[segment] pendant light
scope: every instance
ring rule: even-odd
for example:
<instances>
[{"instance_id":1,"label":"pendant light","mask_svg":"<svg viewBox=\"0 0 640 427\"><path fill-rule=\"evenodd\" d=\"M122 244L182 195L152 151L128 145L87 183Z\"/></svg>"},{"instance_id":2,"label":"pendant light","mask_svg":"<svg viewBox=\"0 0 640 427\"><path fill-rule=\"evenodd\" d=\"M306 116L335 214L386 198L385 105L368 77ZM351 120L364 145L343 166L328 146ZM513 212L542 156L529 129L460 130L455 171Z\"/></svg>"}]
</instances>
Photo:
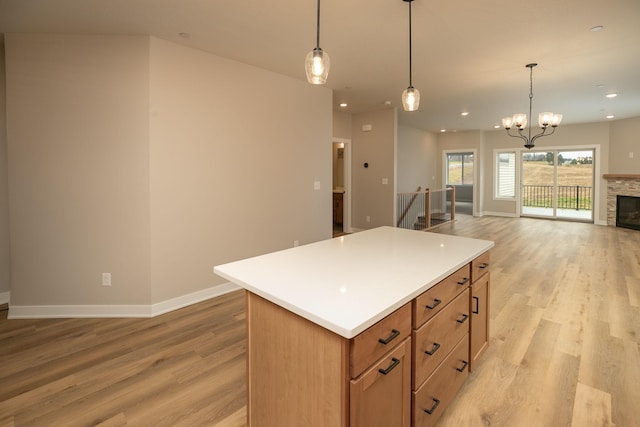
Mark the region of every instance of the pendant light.
<instances>
[{"instance_id":1,"label":"pendant light","mask_svg":"<svg viewBox=\"0 0 640 427\"><path fill-rule=\"evenodd\" d=\"M403 107L405 111L415 111L419 108L420 98L420 94L419 90L415 89L412 84L412 26L411 4L413 0L402 0L409 3L409 85L407 89L403 91L402 98Z\"/></svg>"},{"instance_id":2,"label":"pendant light","mask_svg":"<svg viewBox=\"0 0 640 427\"><path fill-rule=\"evenodd\" d=\"M322 84L326 83L330 65L330 59L327 53L322 50L319 46L320 34L320 0L317 0L317 23L316 46L313 50L308 53L305 60L305 69L308 82L312 84Z\"/></svg>"}]
</instances>

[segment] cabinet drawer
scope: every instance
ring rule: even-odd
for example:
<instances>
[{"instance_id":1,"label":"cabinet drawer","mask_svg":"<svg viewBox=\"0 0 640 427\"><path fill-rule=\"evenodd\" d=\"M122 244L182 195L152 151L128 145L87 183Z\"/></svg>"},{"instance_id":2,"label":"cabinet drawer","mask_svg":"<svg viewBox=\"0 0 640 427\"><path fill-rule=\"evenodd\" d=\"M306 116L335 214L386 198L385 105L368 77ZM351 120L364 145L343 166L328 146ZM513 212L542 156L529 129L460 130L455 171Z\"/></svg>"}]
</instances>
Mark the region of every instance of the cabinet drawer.
<instances>
[{"instance_id":1,"label":"cabinet drawer","mask_svg":"<svg viewBox=\"0 0 640 427\"><path fill-rule=\"evenodd\" d=\"M411 339L407 338L391 352L381 359L357 379L350 381L350 427L388 426L409 427L411 416L411 366L410 362L411 356Z\"/></svg>"},{"instance_id":2,"label":"cabinet drawer","mask_svg":"<svg viewBox=\"0 0 640 427\"><path fill-rule=\"evenodd\" d=\"M413 392L413 413L414 427L427 427L435 424L454 398L458 390L469 375L468 367L469 336L465 335L450 354L421 387L417 391Z\"/></svg>"},{"instance_id":3,"label":"cabinet drawer","mask_svg":"<svg viewBox=\"0 0 640 427\"><path fill-rule=\"evenodd\" d=\"M490 261L490 251L487 251L475 259L471 263L471 274L472 282L474 282L480 278L484 274L489 271Z\"/></svg>"},{"instance_id":4,"label":"cabinet drawer","mask_svg":"<svg viewBox=\"0 0 640 427\"><path fill-rule=\"evenodd\" d=\"M414 301L413 312L414 324L414 328L418 328L442 309L450 301L466 286L470 283L470 266L467 264L419 296Z\"/></svg>"},{"instance_id":5,"label":"cabinet drawer","mask_svg":"<svg viewBox=\"0 0 640 427\"><path fill-rule=\"evenodd\" d=\"M411 334L411 302L405 305L352 339L350 347L350 374L352 378L356 378L367 368Z\"/></svg>"},{"instance_id":6,"label":"cabinet drawer","mask_svg":"<svg viewBox=\"0 0 640 427\"><path fill-rule=\"evenodd\" d=\"M419 329L413 333L414 349L413 365L414 381L414 388L419 387L422 382L429 377L436 368L447 356L460 340L464 336L468 334L470 326L469 302L470 294L469 287L436 316L430 320Z\"/></svg>"}]
</instances>

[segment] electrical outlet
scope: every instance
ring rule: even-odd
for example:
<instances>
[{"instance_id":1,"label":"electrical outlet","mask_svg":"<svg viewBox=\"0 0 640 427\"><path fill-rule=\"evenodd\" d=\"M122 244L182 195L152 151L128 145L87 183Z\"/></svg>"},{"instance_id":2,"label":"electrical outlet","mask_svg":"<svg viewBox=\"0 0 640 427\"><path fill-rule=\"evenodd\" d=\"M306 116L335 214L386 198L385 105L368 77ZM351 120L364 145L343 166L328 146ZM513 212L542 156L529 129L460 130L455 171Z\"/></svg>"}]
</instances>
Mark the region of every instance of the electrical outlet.
<instances>
[{"instance_id":1,"label":"electrical outlet","mask_svg":"<svg viewBox=\"0 0 640 427\"><path fill-rule=\"evenodd\" d=\"M102 273L102 286L111 286L111 273Z\"/></svg>"},{"instance_id":2,"label":"electrical outlet","mask_svg":"<svg viewBox=\"0 0 640 427\"><path fill-rule=\"evenodd\" d=\"M371 217L370 216L366 216L366 221L368 224L371 220Z\"/></svg>"},{"instance_id":3,"label":"electrical outlet","mask_svg":"<svg viewBox=\"0 0 640 427\"><path fill-rule=\"evenodd\" d=\"M293 247L295 247L299 246L299 242L298 240L294 240L293 243Z\"/></svg>"}]
</instances>

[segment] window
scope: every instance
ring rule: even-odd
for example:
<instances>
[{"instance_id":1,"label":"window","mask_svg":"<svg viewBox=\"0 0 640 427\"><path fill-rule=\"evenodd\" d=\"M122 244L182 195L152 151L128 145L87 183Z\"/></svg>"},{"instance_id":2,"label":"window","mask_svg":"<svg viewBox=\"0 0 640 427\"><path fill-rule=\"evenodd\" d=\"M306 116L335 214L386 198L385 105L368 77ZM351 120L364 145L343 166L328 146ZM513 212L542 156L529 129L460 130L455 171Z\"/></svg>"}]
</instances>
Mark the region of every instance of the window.
<instances>
[{"instance_id":1,"label":"window","mask_svg":"<svg viewBox=\"0 0 640 427\"><path fill-rule=\"evenodd\" d=\"M516 154L513 150L508 152L497 152L495 158L495 169L496 177L495 198L507 198L511 199L515 198L516 170Z\"/></svg>"},{"instance_id":2,"label":"window","mask_svg":"<svg viewBox=\"0 0 640 427\"><path fill-rule=\"evenodd\" d=\"M447 171L446 180L447 185L473 185L474 165L474 157L473 153L447 153Z\"/></svg>"}]
</instances>

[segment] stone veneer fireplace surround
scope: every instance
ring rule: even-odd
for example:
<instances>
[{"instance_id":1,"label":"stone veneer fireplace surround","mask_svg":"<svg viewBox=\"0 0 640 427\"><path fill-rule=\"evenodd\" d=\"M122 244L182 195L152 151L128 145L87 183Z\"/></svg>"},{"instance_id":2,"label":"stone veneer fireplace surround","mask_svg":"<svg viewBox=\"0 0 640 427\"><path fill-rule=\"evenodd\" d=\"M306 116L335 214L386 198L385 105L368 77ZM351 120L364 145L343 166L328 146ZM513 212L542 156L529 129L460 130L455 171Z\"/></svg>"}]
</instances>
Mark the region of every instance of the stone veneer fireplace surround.
<instances>
[{"instance_id":1,"label":"stone veneer fireplace surround","mask_svg":"<svg viewBox=\"0 0 640 427\"><path fill-rule=\"evenodd\" d=\"M616 226L616 211L617 195L630 196L635 196L640 197L640 174L604 174L603 178L607 180L607 226Z\"/></svg>"}]
</instances>

